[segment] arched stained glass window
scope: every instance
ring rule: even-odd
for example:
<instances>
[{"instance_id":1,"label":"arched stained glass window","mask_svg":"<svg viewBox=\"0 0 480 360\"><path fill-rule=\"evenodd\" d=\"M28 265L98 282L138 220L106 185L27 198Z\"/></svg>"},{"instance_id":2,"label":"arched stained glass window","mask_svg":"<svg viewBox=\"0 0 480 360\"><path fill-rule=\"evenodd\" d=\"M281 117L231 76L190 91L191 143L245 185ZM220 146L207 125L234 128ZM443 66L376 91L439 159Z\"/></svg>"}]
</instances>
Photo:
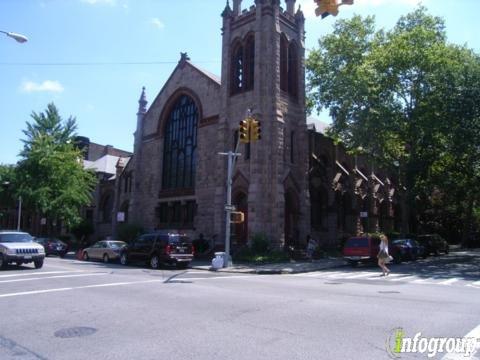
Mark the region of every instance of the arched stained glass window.
<instances>
[{"instance_id":1,"label":"arched stained glass window","mask_svg":"<svg viewBox=\"0 0 480 360\"><path fill-rule=\"evenodd\" d=\"M162 189L182 189L193 188L195 184L196 157L197 137L198 110L192 98L186 95L182 95L175 103L167 119L164 140L164 155L163 170Z\"/></svg>"}]
</instances>

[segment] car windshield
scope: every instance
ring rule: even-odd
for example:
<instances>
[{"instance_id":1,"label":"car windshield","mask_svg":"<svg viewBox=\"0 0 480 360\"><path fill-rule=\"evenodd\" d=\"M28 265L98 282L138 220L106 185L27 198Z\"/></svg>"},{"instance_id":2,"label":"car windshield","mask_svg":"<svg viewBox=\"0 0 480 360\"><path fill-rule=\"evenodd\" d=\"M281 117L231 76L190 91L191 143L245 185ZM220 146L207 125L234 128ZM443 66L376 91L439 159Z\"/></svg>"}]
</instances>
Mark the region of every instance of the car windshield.
<instances>
[{"instance_id":1,"label":"car windshield","mask_svg":"<svg viewBox=\"0 0 480 360\"><path fill-rule=\"evenodd\" d=\"M346 242L345 247L368 247L368 239L366 238L351 238Z\"/></svg>"},{"instance_id":2,"label":"car windshield","mask_svg":"<svg viewBox=\"0 0 480 360\"><path fill-rule=\"evenodd\" d=\"M24 242L32 242L33 240L32 236L27 233L7 233L5 234L0 234L0 243L5 243Z\"/></svg>"},{"instance_id":3,"label":"car windshield","mask_svg":"<svg viewBox=\"0 0 480 360\"><path fill-rule=\"evenodd\" d=\"M116 248L120 248L126 245L126 243L121 241L111 241L113 242L109 242L110 247L116 249Z\"/></svg>"}]
</instances>

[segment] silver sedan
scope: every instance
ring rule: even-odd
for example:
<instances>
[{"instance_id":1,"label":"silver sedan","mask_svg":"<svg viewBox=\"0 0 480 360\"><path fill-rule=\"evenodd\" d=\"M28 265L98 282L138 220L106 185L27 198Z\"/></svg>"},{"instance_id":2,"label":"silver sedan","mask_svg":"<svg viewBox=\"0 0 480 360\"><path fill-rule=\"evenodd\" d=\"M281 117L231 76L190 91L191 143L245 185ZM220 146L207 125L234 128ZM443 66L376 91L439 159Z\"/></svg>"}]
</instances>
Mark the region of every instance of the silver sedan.
<instances>
[{"instance_id":1,"label":"silver sedan","mask_svg":"<svg viewBox=\"0 0 480 360\"><path fill-rule=\"evenodd\" d=\"M82 259L87 261L91 259L102 260L106 263L112 260L119 260L121 250L128 244L124 242L116 240L103 240L97 242L91 246L87 248L83 249Z\"/></svg>"}]
</instances>

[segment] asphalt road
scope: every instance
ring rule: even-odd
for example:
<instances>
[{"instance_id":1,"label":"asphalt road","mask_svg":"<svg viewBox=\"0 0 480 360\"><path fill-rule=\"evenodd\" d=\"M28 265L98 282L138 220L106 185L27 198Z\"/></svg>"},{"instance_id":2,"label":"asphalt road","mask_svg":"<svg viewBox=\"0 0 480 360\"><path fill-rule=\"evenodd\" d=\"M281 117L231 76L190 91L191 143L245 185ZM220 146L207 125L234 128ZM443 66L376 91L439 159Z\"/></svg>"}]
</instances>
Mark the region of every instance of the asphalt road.
<instances>
[{"instance_id":1,"label":"asphalt road","mask_svg":"<svg viewBox=\"0 0 480 360\"><path fill-rule=\"evenodd\" d=\"M48 257L42 269L36 270L32 266L10 267L0 273L0 360L50 359L291 359L388 359L395 329L402 328L407 337L413 337L420 331L422 337L463 337L468 334L480 337L480 254L463 252L406 264L392 266L392 275L383 278L376 267L341 268L294 275L264 275L215 273L190 269L180 271L173 269L156 270ZM407 359L427 359L427 353L392 354ZM446 354L442 353L432 358L442 359Z\"/></svg>"}]
</instances>

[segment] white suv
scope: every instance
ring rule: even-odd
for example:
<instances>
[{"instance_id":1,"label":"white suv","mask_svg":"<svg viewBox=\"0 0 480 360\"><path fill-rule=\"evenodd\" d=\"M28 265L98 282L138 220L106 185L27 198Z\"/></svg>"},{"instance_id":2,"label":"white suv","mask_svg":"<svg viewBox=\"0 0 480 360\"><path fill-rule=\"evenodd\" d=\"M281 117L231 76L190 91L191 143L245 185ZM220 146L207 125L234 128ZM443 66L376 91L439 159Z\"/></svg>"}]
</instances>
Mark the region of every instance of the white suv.
<instances>
[{"instance_id":1,"label":"white suv","mask_svg":"<svg viewBox=\"0 0 480 360\"><path fill-rule=\"evenodd\" d=\"M26 263L34 262L35 268L42 268L45 256L45 251L43 246L33 241L33 237L29 234L25 232L13 231L0 231L0 269L5 269L8 263L14 263L19 266Z\"/></svg>"}]
</instances>

